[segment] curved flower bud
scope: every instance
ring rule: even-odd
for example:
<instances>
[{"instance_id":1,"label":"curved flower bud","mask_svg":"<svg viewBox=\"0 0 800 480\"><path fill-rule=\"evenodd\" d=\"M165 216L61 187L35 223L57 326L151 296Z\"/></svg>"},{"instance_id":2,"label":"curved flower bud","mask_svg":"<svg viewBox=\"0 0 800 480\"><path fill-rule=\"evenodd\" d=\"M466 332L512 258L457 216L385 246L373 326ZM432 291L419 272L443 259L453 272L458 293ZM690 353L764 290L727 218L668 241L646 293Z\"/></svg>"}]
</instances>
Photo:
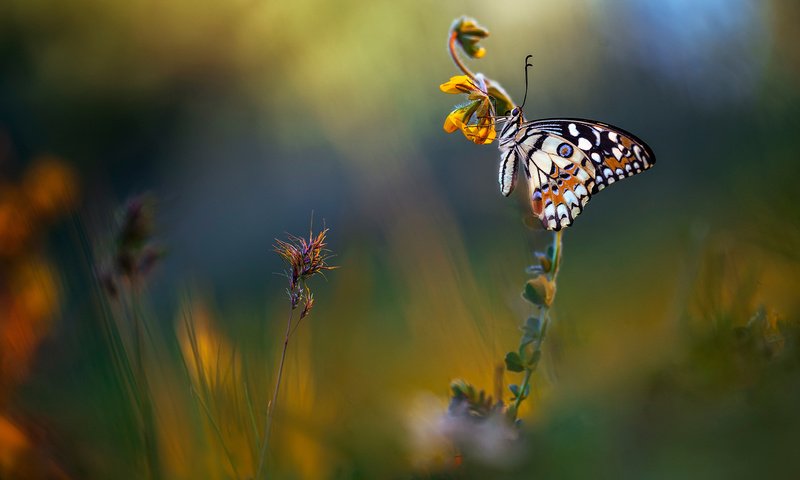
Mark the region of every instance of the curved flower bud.
<instances>
[{"instance_id":1,"label":"curved flower bud","mask_svg":"<svg viewBox=\"0 0 800 480\"><path fill-rule=\"evenodd\" d=\"M455 40L469 57L474 58L482 58L486 52L485 48L478 45L479 41L489 36L489 31L484 27L478 24L476 20L472 18L464 16L456 20L451 27L451 35L455 36Z\"/></svg>"}]
</instances>

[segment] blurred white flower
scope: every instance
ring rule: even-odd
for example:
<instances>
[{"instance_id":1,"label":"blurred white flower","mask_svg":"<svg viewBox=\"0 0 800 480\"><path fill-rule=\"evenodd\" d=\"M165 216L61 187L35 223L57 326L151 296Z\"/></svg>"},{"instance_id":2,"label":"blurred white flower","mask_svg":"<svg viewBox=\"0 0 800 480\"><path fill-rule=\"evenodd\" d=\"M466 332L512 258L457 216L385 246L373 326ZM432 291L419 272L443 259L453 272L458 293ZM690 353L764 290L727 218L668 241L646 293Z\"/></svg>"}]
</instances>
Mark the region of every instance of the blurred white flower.
<instances>
[{"instance_id":1,"label":"blurred white flower","mask_svg":"<svg viewBox=\"0 0 800 480\"><path fill-rule=\"evenodd\" d=\"M503 411L499 410L486 417L482 417L471 414L466 402L452 404L448 407L440 398L428 393L422 393L416 397L409 412L408 425L410 436L410 451L412 465L417 468L432 469L446 469L460 465L462 456L471 463L479 463L494 467L508 467L516 463L522 453L523 449L518 429L508 421Z\"/></svg>"}]
</instances>

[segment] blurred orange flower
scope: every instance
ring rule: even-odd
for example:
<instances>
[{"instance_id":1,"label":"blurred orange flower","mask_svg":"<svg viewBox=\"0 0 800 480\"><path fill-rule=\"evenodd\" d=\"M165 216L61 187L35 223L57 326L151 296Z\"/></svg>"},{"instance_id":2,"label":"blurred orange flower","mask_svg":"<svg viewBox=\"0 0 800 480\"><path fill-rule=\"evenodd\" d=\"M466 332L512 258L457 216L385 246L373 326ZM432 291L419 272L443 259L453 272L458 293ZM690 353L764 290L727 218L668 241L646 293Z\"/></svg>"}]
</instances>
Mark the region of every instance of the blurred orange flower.
<instances>
[{"instance_id":1,"label":"blurred orange flower","mask_svg":"<svg viewBox=\"0 0 800 480\"><path fill-rule=\"evenodd\" d=\"M39 239L56 218L70 211L75 206L78 188L76 176L66 163L52 156L46 156L35 160L18 185L0 180L0 262L3 267L0 271L0 404L28 373L33 358L43 338L51 330L53 317L58 308L59 287L55 271L39 250Z\"/></svg>"},{"instance_id":2,"label":"blurred orange flower","mask_svg":"<svg viewBox=\"0 0 800 480\"><path fill-rule=\"evenodd\" d=\"M31 208L43 219L50 219L68 212L75 204L77 196L77 179L74 171L58 158L50 155L46 155L38 158L26 174L21 185Z\"/></svg>"}]
</instances>

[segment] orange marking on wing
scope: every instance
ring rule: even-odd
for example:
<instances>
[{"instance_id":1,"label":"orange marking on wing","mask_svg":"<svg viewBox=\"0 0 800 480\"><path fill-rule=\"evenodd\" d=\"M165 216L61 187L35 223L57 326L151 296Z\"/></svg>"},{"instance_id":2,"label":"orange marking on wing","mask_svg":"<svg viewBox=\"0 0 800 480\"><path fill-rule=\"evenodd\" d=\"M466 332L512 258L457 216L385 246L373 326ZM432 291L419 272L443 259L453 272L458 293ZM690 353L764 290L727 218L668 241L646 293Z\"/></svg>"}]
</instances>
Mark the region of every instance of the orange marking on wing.
<instances>
[{"instance_id":1,"label":"orange marking on wing","mask_svg":"<svg viewBox=\"0 0 800 480\"><path fill-rule=\"evenodd\" d=\"M544 204L542 196L542 193L540 189L536 189L533 193L531 198L531 202L533 213L541 218L543 212Z\"/></svg>"},{"instance_id":2,"label":"orange marking on wing","mask_svg":"<svg viewBox=\"0 0 800 480\"><path fill-rule=\"evenodd\" d=\"M604 163L613 170L615 170L618 168L622 168L624 171L624 166L626 162L617 160L613 155L612 156L608 156L604 157Z\"/></svg>"},{"instance_id":3,"label":"orange marking on wing","mask_svg":"<svg viewBox=\"0 0 800 480\"><path fill-rule=\"evenodd\" d=\"M568 178L563 180L562 186L558 188L560 191L571 190L574 192L577 187L583 183L575 176L571 176Z\"/></svg>"},{"instance_id":4,"label":"orange marking on wing","mask_svg":"<svg viewBox=\"0 0 800 480\"><path fill-rule=\"evenodd\" d=\"M549 193L549 197L553 202L556 207L560 204L562 203L566 203L564 198L563 195L563 184L562 187L558 187L558 194L553 193L552 189Z\"/></svg>"}]
</instances>

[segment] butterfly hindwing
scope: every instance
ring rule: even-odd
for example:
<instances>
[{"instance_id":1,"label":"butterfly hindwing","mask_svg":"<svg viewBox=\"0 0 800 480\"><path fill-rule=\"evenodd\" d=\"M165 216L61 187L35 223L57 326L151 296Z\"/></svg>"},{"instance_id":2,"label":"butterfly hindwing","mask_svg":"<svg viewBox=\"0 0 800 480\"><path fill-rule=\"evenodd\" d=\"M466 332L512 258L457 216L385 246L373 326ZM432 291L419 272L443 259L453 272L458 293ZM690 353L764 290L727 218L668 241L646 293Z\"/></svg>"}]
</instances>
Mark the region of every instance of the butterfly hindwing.
<instances>
[{"instance_id":1,"label":"butterfly hindwing","mask_svg":"<svg viewBox=\"0 0 800 480\"><path fill-rule=\"evenodd\" d=\"M571 225L589 201L594 187L594 166L585 154L576 146L564 138L539 130L532 142L524 142L519 146L526 158L525 169L529 184L533 211L540 219L547 229L556 230Z\"/></svg>"}]
</instances>

